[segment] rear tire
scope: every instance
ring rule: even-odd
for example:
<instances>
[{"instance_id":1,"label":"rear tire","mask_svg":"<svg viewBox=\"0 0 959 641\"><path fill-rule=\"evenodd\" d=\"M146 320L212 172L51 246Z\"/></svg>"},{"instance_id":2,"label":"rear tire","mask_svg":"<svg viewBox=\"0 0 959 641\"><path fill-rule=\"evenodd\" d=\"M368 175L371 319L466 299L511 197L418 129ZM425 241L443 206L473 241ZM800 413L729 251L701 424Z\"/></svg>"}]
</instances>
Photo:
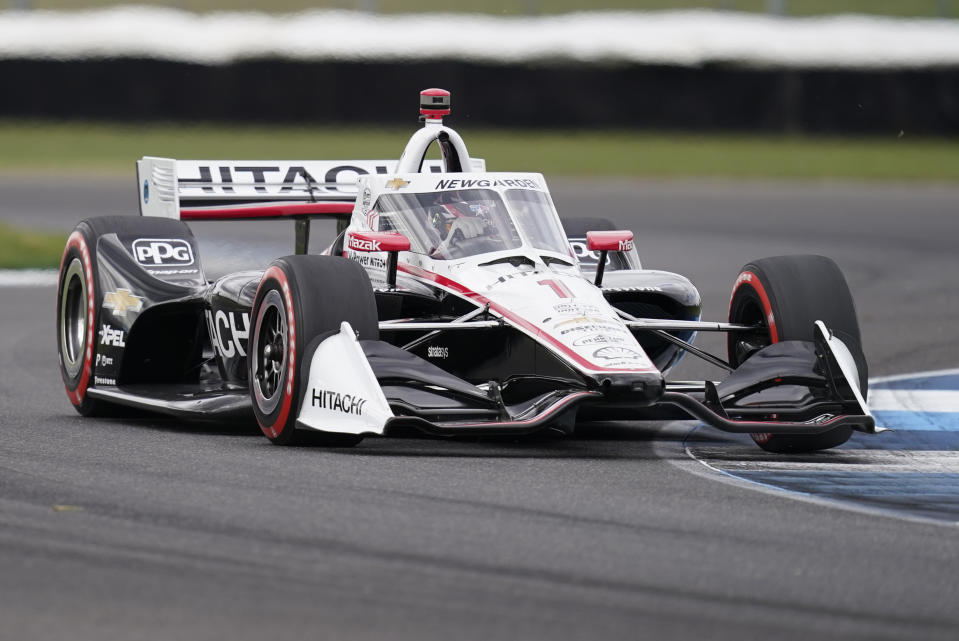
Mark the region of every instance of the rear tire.
<instances>
[{"instance_id":1,"label":"rear tire","mask_svg":"<svg viewBox=\"0 0 959 641\"><path fill-rule=\"evenodd\" d=\"M354 446L364 438L358 435L295 429L296 418L308 380L310 345L323 335L337 332L342 322L347 321L362 339L378 339L378 318L372 287L366 273L357 262L341 257L310 255L286 256L273 262L261 278L252 309L252 331L248 361L250 389L255 415L262 431L276 445L288 445L296 443L332 446Z\"/></svg>"},{"instance_id":2,"label":"rear tire","mask_svg":"<svg viewBox=\"0 0 959 641\"><path fill-rule=\"evenodd\" d=\"M735 282L730 302L728 322L755 325L760 329L750 333L729 332L727 339L729 361L735 368L761 348L776 342L788 340L813 341L814 321L820 320L844 342L856 359L862 393L866 396L868 381L867 365L862 352L859 326L852 297L843 274L834 261L823 256L799 255L767 258L754 261L744 266ZM852 434L852 428L842 427L817 435L793 435L751 434L753 440L764 450L776 453L803 453L831 448L845 443Z\"/></svg>"},{"instance_id":3,"label":"rear tire","mask_svg":"<svg viewBox=\"0 0 959 641\"><path fill-rule=\"evenodd\" d=\"M192 238L192 232L184 223L174 220L133 216L105 216L86 219L78 224L68 238L60 265L57 295L57 343L59 367L68 398L79 413L85 416L115 416L125 414L125 408L102 400L90 398L87 394L89 387L94 385L94 354L97 350L96 339L102 315L103 294L100 287L97 247L100 238L112 234L137 234L162 238Z\"/></svg>"},{"instance_id":4,"label":"rear tire","mask_svg":"<svg viewBox=\"0 0 959 641\"><path fill-rule=\"evenodd\" d=\"M93 356L101 303L95 259L96 241L94 234L88 225L80 223L68 238L60 265L57 295L57 343L60 372L68 398L78 412L85 416L94 416L104 413L105 404L87 396L87 390L94 383Z\"/></svg>"}]
</instances>

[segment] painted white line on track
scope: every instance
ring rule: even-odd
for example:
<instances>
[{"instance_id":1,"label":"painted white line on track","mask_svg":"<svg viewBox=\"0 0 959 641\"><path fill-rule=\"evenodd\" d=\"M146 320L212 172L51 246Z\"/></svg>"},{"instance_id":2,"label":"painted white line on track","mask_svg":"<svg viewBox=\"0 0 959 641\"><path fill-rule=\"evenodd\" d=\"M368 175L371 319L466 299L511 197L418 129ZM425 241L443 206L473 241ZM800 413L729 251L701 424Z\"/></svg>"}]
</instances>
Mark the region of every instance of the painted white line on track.
<instances>
[{"instance_id":1,"label":"painted white line on track","mask_svg":"<svg viewBox=\"0 0 959 641\"><path fill-rule=\"evenodd\" d=\"M947 390L876 389L869 391L868 405L871 411L906 411L929 412L959 412L959 391Z\"/></svg>"},{"instance_id":2,"label":"painted white line on track","mask_svg":"<svg viewBox=\"0 0 959 641\"><path fill-rule=\"evenodd\" d=\"M959 368L953 368L949 369L931 370L917 372L906 374L891 375L879 377L874 377L869 379L869 399L871 400L873 391L877 385L892 382L906 381L915 379L955 375L959 374Z\"/></svg>"},{"instance_id":3,"label":"painted white line on track","mask_svg":"<svg viewBox=\"0 0 959 641\"><path fill-rule=\"evenodd\" d=\"M779 455L766 459L747 458L733 458L737 453L728 447L696 446L696 456L720 462L725 472L770 470L785 471L796 470L800 471L825 470L829 471L946 473L959 474L959 451L901 450L834 450L819 455L823 460L806 459L799 461L786 460Z\"/></svg>"},{"instance_id":4,"label":"painted white line on track","mask_svg":"<svg viewBox=\"0 0 959 641\"><path fill-rule=\"evenodd\" d=\"M58 278L58 271L51 269L29 269L25 270L0 270L0 287L39 287L56 286Z\"/></svg>"},{"instance_id":5,"label":"painted white line on track","mask_svg":"<svg viewBox=\"0 0 959 641\"><path fill-rule=\"evenodd\" d=\"M689 441L684 441L683 446L687 459L676 459L661 445L654 446L661 457L666 459L672 464L693 474L716 481L750 489L772 495L785 496L795 500L865 514L876 515L911 522L959 529L959 520L949 521L872 504L843 500L822 496L795 488L787 488L752 478L746 478L726 471L698 457L693 453ZM685 425L694 425L687 435L687 439L702 426L688 420Z\"/></svg>"}]
</instances>

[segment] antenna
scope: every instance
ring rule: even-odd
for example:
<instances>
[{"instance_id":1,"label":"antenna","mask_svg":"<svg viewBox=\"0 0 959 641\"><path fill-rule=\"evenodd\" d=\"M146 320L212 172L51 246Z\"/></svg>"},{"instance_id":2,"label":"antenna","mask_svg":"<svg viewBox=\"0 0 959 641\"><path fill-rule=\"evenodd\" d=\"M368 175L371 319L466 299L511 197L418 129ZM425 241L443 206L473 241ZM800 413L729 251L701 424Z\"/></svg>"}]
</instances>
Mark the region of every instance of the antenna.
<instances>
[{"instance_id":1,"label":"antenna","mask_svg":"<svg viewBox=\"0 0 959 641\"><path fill-rule=\"evenodd\" d=\"M451 103L450 92L446 90L438 88L431 88L420 91L420 120L427 125L443 125L443 117L449 115L451 111Z\"/></svg>"}]
</instances>

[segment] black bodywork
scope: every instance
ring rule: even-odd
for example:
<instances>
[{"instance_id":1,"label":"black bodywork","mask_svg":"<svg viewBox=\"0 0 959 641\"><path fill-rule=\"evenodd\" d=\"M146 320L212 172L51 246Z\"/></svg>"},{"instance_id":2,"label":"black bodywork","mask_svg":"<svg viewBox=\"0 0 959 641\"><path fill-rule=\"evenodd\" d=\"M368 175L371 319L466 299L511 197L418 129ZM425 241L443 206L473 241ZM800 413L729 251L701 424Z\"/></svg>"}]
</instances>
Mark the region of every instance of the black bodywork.
<instances>
[{"instance_id":1,"label":"black bodywork","mask_svg":"<svg viewBox=\"0 0 959 641\"><path fill-rule=\"evenodd\" d=\"M132 245L136 238L105 235L98 240L97 252L102 292L126 291L143 300L141 311L104 309L101 319L110 330L123 332L122 344L98 343L95 373L98 387L113 386L126 390L136 389L166 399L198 394L204 399L215 392L243 397L247 394L247 355L251 325L250 312L262 271L240 271L207 283L203 273L197 241L191 237L181 239L190 244L195 261L188 273L165 273L147 268L135 261ZM574 386L586 387L586 383L571 376L571 369L533 339L505 325L484 331L480 342L472 332L417 332L381 330L381 340L399 347L424 339L407 351L411 354L469 383L499 382L506 403L521 402L546 390ZM698 320L700 313L699 293L683 278L658 272L655 277L639 271L613 271L606 277L605 290L609 301L630 314L673 320ZM379 291L375 293L380 320L409 319L437 322L450 321L472 310L471 304L439 290L429 291L420 286L404 291ZM668 369L682 356L682 349L647 332L639 332L636 336L659 369ZM176 413L203 416L209 411L206 401L194 403L195 412L178 403ZM675 332L682 340L690 340L693 332Z\"/></svg>"}]
</instances>

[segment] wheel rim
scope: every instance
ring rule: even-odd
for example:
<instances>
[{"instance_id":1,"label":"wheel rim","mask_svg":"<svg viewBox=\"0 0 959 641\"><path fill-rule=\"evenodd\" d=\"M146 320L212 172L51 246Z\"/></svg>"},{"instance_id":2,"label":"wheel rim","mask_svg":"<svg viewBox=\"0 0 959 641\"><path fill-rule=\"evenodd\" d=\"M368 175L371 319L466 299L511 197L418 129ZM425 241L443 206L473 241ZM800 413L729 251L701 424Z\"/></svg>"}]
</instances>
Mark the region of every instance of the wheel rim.
<instances>
[{"instance_id":1,"label":"wheel rim","mask_svg":"<svg viewBox=\"0 0 959 641\"><path fill-rule=\"evenodd\" d=\"M281 296L277 290L270 290L263 300L255 320L255 331L253 344L252 375L252 386L256 402L261 411L268 415L275 409L283 395L282 391L288 356L288 332L286 311Z\"/></svg>"},{"instance_id":2,"label":"wheel rim","mask_svg":"<svg viewBox=\"0 0 959 641\"><path fill-rule=\"evenodd\" d=\"M63 365L68 375L72 378L77 376L82 366L84 350L87 338L87 293L82 264L79 258L74 258L66 270L63 282L60 305L60 343Z\"/></svg>"},{"instance_id":3,"label":"wheel rim","mask_svg":"<svg viewBox=\"0 0 959 641\"><path fill-rule=\"evenodd\" d=\"M736 322L746 325L753 325L758 328L754 331L744 332L737 335L732 344L731 356L734 360L734 365L741 364L753 354L763 348L772 344L771 337L762 306L758 300L748 299L741 304Z\"/></svg>"}]
</instances>

